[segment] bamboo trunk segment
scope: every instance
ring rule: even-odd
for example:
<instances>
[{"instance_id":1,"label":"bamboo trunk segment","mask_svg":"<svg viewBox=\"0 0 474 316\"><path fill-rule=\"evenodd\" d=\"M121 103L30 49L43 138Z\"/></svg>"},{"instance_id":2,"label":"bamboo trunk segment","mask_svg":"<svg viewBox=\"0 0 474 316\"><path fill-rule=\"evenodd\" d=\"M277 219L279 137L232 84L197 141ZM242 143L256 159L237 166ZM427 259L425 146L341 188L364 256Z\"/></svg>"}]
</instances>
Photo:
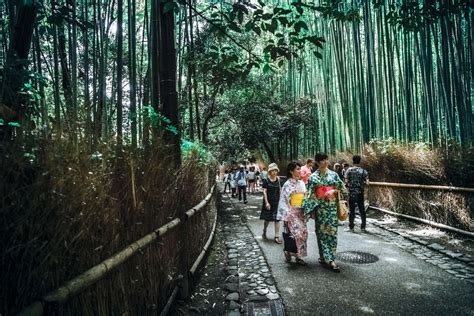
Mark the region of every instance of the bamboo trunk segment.
<instances>
[{"instance_id":1,"label":"bamboo trunk segment","mask_svg":"<svg viewBox=\"0 0 474 316\"><path fill-rule=\"evenodd\" d=\"M429 185L411 184L396 183L380 182L371 182L370 181L369 186L375 186L394 187L399 188L416 189L437 190L441 190L455 192L469 192L474 193L474 188L461 187L449 186Z\"/></svg>"}]
</instances>

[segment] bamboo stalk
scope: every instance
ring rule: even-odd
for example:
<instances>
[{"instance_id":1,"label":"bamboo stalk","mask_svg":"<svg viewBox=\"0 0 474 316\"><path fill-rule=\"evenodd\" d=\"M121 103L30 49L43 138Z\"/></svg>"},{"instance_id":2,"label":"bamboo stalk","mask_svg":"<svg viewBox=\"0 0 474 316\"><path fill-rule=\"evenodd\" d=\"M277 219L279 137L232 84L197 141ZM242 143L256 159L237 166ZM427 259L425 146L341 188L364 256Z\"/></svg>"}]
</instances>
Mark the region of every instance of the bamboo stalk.
<instances>
[{"instance_id":1,"label":"bamboo stalk","mask_svg":"<svg viewBox=\"0 0 474 316\"><path fill-rule=\"evenodd\" d=\"M396 183L378 182L371 182L370 181L369 186L376 186L395 187L399 188L416 189L437 190L444 190L453 192L457 191L458 192L474 192L474 188L461 187L447 186L429 185L411 184Z\"/></svg>"},{"instance_id":2,"label":"bamboo stalk","mask_svg":"<svg viewBox=\"0 0 474 316\"><path fill-rule=\"evenodd\" d=\"M133 160L132 158L131 162L131 166L130 164L131 170L131 175L132 187L133 203L135 210L137 207L136 191L135 184L135 174Z\"/></svg>"},{"instance_id":3,"label":"bamboo stalk","mask_svg":"<svg viewBox=\"0 0 474 316\"><path fill-rule=\"evenodd\" d=\"M173 304L179 289L179 286L175 286L173 291L167 302L167 303L164 308L160 314L160 316L164 316L168 315L170 309Z\"/></svg>"},{"instance_id":4,"label":"bamboo stalk","mask_svg":"<svg viewBox=\"0 0 474 316\"><path fill-rule=\"evenodd\" d=\"M190 270L190 272L193 276L194 275L201 261L204 257L214 237L216 225L217 223L217 212L216 214L212 230L209 238L202 251L192 266Z\"/></svg>"},{"instance_id":5,"label":"bamboo stalk","mask_svg":"<svg viewBox=\"0 0 474 316\"><path fill-rule=\"evenodd\" d=\"M21 311L18 315L30 315L28 316L44 315L44 303L64 303L71 297L76 295L101 279L112 270L116 268L121 264L126 261L140 250L149 245L175 227L182 223L178 217L147 235L136 241L118 253L100 263L73 279L67 282L61 287L47 294L39 301L33 303ZM186 213L190 212L194 215L198 211L210 201L216 185L214 185L205 199Z\"/></svg>"},{"instance_id":6,"label":"bamboo stalk","mask_svg":"<svg viewBox=\"0 0 474 316\"><path fill-rule=\"evenodd\" d=\"M420 222L426 224L448 231L453 232L464 235L469 237L474 238L474 232L467 231L456 228L446 225L434 222L429 220L423 219L408 215L398 213L377 207L371 206L368 208L372 209L398 217L400 217L408 219L413 221Z\"/></svg>"}]
</instances>

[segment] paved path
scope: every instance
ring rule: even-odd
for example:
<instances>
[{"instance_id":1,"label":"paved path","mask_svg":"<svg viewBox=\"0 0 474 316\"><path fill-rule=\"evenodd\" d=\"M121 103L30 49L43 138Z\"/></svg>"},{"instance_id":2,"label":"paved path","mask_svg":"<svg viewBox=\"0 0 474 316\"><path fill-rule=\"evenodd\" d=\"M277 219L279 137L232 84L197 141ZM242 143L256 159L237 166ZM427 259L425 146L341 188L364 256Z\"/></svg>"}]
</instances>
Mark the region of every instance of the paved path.
<instances>
[{"instance_id":1,"label":"paved path","mask_svg":"<svg viewBox=\"0 0 474 316\"><path fill-rule=\"evenodd\" d=\"M338 239L338 252L339 256L348 251L358 251L377 256L378 262L361 264L339 261L343 273L338 274L323 268L317 262L317 249L313 220L309 224L310 237L308 243L308 266L304 267L284 262L282 247L270 240L266 241L262 240L262 222L258 218L262 199L261 195L250 195L248 205L235 203L248 220L248 226L262 250L276 283L277 291L282 298L288 315L313 315L322 314L326 315L369 314L474 315L474 268L471 261L466 263L394 233L377 227L372 224L367 234L345 232L343 226L339 226ZM269 239L274 236L271 225L267 234ZM249 244L247 249L255 249L255 244Z\"/></svg>"}]
</instances>

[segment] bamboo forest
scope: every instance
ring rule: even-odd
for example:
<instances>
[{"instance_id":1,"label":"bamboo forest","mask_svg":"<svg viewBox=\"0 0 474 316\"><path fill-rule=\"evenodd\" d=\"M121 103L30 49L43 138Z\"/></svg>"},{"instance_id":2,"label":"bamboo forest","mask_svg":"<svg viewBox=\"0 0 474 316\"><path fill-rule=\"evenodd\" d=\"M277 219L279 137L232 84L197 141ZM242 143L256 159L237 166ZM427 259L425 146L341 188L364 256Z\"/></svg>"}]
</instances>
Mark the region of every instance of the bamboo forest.
<instances>
[{"instance_id":1,"label":"bamboo forest","mask_svg":"<svg viewBox=\"0 0 474 316\"><path fill-rule=\"evenodd\" d=\"M276 304L272 294L283 302L287 315L299 315L311 311L290 306L268 253L265 258L277 286L251 289L237 275L239 299L229 298L234 291L221 292L208 284L207 303L193 301L206 282L225 282L206 268L228 260L217 255L231 250L234 241L225 241L233 225L225 211L241 200L240 183L231 197L225 195L232 172L249 167L256 175L256 192L251 185L235 218L243 218L246 210L265 208L268 193L261 176L274 163L282 179L291 178L290 167L292 160L304 166L309 158L328 157L330 170L352 164L353 155L359 155L372 183L365 203L471 233L469 251L464 253L467 275L461 280L474 280L474 146L474 2L460 0L27 0L1 0L0 5L0 246L0 315L142 315L225 314L237 310L251 316L248 295L261 295ZM377 313L417 314L416 310L373 310ZM266 240L266 225L262 236L260 227L251 240ZM338 314L342 311L317 309L316 314ZM275 223L275 247L280 237ZM242 225L252 231L252 224L243 220ZM348 228L354 226L351 208ZM344 310L351 315L363 312Z\"/></svg>"}]
</instances>

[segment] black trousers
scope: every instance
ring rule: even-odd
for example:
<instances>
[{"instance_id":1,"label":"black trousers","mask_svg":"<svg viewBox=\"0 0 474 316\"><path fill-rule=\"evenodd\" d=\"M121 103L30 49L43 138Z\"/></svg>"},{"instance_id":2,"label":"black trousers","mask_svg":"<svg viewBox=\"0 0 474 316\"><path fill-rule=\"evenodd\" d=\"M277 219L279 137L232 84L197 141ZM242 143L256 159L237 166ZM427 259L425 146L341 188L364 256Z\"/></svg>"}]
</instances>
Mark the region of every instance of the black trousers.
<instances>
[{"instance_id":1,"label":"black trousers","mask_svg":"<svg viewBox=\"0 0 474 316\"><path fill-rule=\"evenodd\" d=\"M247 193L246 190L246 186L238 186L238 191L239 201L243 200L242 199L242 192L243 194L243 198L244 202L247 201L247 196L246 198Z\"/></svg>"},{"instance_id":2,"label":"black trousers","mask_svg":"<svg viewBox=\"0 0 474 316\"><path fill-rule=\"evenodd\" d=\"M362 223L361 224L361 229L365 229L366 227L366 214L364 204L364 195L363 193L355 196L349 196L349 228L354 228L355 210L356 206L358 207Z\"/></svg>"},{"instance_id":3,"label":"black trousers","mask_svg":"<svg viewBox=\"0 0 474 316\"><path fill-rule=\"evenodd\" d=\"M230 182L225 181L227 182L225 182L224 192L225 194L228 187L230 191Z\"/></svg>"}]
</instances>

